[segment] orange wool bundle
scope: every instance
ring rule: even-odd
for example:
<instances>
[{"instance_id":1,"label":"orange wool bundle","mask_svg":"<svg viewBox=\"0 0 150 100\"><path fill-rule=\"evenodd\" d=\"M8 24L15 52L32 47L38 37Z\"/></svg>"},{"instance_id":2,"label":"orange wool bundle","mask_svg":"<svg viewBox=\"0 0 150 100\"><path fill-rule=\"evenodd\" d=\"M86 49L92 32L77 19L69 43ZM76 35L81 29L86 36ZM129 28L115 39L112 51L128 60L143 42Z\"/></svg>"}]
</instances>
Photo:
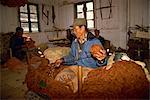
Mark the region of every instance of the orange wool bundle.
<instances>
[{"instance_id":1,"label":"orange wool bundle","mask_svg":"<svg viewBox=\"0 0 150 100\"><path fill-rule=\"evenodd\" d=\"M149 83L143 70L142 67L141 67L135 63L130 61L119 61L115 63L114 63L111 69L107 70L101 67L94 70L90 72L89 73L83 85L82 92L82 98L95 98L108 99L112 99L116 98L121 99L143 99L148 99L149 95Z\"/></svg>"},{"instance_id":2,"label":"orange wool bundle","mask_svg":"<svg viewBox=\"0 0 150 100\"><path fill-rule=\"evenodd\" d=\"M104 49L101 45L97 44L95 44L91 46L90 50L91 54L96 54L94 53L101 51L99 50L104 50Z\"/></svg>"},{"instance_id":3,"label":"orange wool bundle","mask_svg":"<svg viewBox=\"0 0 150 100\"><path fill-rule=\"evenodd\" d=\"M20 69L25 67L25 64L21 61L15 57L13 57L7 61L4 65L4 67L6 67L11 70Z\"/></svg>"},{"instance_id":4,"label":"orange wool bundle","mask_svg":"<svg viewBox=\"0 0 150 100\"><path fill-rule=\"evenodd\" d=\"M72 93L73 93L71 89L67 86L67 84L59 82L59 81L54 80L55 76L62 70L63 70L64 67L63 66L59 68L55 68L54 64L49 64L49 60L45 59L46 58L41 58L41 61L38 67L36 66L37 67L31 66L35 64L31 64L28 68L28 72L27 72L25 81L27 84L28 89L32 91L37 93L44 94L52 98L57 98L61 97L62 99L62 97L69 98L73 96ZM33 63L32 61L31 63Z\"/></svg>"},{"instance_id":5,"label":"orange wool bundle","mask_svg":"<svg viewBox=\"0 0 150 100\"><path fill-rule=\"evenodd\" d=\"M31 70L28 70L28 72L26 76L26 81L28 89L34 92L46 95L53 99L54 98L60 98L78 99L129 99L148 99L149 95L149 84L150 84L141 66L131 61L120 61L116 62L113 64L111 69L107 70L106 69L102 67L91 70L85 78L82 84L81 92L80 93L76 92L74 93L68 84L64 82L64 83L58 80L55 80L56 76L63 71L63 69L67 68L69 66L62 66L59 68L55 68L54 64L51 64L47 65L48 61L45 59L43 59L41 64L40 64L38 68L31 68ZM65 77L63 73L60 78L61 78Z\"/></svg>"}]
</instances>

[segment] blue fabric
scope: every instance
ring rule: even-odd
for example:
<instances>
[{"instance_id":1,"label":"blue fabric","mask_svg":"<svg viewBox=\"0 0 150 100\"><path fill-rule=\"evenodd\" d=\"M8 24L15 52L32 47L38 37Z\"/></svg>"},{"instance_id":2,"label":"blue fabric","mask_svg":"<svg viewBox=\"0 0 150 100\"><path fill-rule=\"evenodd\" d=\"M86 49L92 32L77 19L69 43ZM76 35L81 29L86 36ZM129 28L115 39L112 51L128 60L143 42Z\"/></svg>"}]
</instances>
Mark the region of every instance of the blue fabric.
<instances>
[{"instance_id":1,"label":"blue fabric","mask_svg":"<svg viewBox=\"0 0 150 100\"><path fill-rule=\"evenodd\" d=\"M97 44L102 45L100 41L96 38L92 38L94 39L88 39L83 45L82 51L80 53L79 50L79 45L78 41L74 40L71 46L71 50L69 55L65 56L64 59L65 64L72 65L76 65L83 66L87 67L96 68L99 66L101 66L106 65L107 61L106 59L103 64L101 64L97 61L99 60L94 59L91 55L90 53L90 49L93 44Z\"/></svg>"},{"instance_id":2,"label":"blue fabric","mask_svg":"<svg viewBox=\"0 0 150 100\"><path fill-rule=\"evenodd\" d=\"M23 37L21 37L14 35L15 36L11 37L10 42L10 47L12 50L12 54L15 58L16 57L21 60L23 59L25 55L25 51L23 50L22 49L23 44L24 46L24 41Z\"/></svg>"},{"instance_id":3,"label":"blue fabric","mask_svg":"<svg viewBox=\"0 0 150 100\"><path fill-rule=\"evenodd\" d=\"M20 49L22 49L22 45L24 45L24 42L23 37L19 37L15 35L11 38L10 49L11 47L13 51Z\"/></svg>"}]
</instances>

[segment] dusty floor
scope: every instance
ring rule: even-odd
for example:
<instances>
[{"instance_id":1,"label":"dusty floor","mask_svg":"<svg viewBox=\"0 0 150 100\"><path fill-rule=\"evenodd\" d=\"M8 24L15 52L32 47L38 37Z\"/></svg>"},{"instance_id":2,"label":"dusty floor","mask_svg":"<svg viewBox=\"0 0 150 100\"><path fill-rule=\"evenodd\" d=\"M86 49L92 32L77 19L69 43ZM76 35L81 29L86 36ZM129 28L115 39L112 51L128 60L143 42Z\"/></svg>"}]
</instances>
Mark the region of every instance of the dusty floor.
<instances>
[{"instance_id":1,"label":"dusty floor","mask_svg":"<svg viewBox=\"0 0 150 100\"><path fill-rule=\"evenodd\" d=\"M25 85L24 82L25 76L27 72L27 67L24 68L16 70L12 70L14 71L7 69L9 68L1 68L1 82L0 86L1 90L1 100L25 100L24 95L25 97L25 94L27 91L26 83Z\"/></svg>"}]
</instances>

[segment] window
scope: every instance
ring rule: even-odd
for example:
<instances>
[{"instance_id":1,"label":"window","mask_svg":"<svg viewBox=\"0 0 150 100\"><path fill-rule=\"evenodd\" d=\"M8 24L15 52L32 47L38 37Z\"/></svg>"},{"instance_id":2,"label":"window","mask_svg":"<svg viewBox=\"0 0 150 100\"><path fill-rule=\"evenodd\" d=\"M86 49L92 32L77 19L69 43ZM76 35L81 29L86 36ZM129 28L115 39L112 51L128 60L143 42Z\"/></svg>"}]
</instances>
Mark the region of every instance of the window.
<instances>
[{"instance_id":1,"label":"window","mask_svg":"<svg viewBox=\"0 0 150 100\"><path fill-rule=\"evenodd\" d=\"M75 6L76 14L76 18L85 18L87 21L87 27L90 28L94 28L94 12L93 1L89 1L87 2L77 3Z\"/></svg>"},{"instance_id":2,"label":"window","mask_svg":"<svg viewBox=\"0 0 150 100\"><path fill-rule=\"evenodd\" d=\"M19 8L19 17L20 25L24 30L26 32L39 32L40 31L39 27L39 23L38 10L38 5L32 4L26 4L23 8L23 6Z\"/></svg>"}]
</instances>

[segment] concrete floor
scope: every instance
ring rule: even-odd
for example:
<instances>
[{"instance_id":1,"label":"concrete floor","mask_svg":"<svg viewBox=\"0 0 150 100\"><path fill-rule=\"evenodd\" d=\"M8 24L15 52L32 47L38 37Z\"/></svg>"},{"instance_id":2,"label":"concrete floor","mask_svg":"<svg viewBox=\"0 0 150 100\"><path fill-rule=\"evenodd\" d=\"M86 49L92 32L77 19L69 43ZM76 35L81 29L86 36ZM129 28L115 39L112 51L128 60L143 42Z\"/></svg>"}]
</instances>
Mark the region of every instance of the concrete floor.
<instances>
[{"instance_id":1,"label":"concrete floor","mask_svg":"<svg viewBox=\"0 0 150 100\"><path fill-rule=\"evenodd\" d=\"M0 86L1 90L1 100L25 100L25 95L28 89L27 88L25 83L24 85L25 76L27 72L27 67L23 67L25 68L14 70L10 70L7 68L2 68L1 71L1 82Z\"/></svg>"}]
</instances>

